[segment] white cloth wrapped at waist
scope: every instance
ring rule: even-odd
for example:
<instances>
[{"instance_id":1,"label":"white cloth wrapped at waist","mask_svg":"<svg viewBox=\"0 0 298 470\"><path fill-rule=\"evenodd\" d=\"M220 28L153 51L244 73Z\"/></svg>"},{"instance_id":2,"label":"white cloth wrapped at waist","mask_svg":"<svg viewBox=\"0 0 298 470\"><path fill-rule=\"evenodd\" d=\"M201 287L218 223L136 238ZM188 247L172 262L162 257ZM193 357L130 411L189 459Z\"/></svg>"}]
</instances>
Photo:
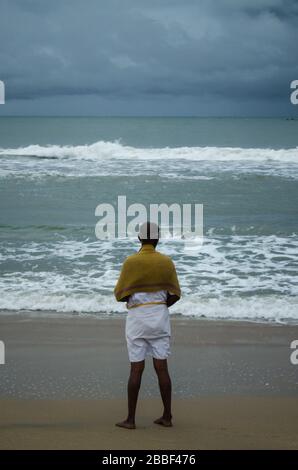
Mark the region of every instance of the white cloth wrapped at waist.
<instances>
[{"instance_id":1,"label":"white cloth wrapped at waist","mask_svg":"<svg viewBox=\"0 0 298 470\"><path fill-rule=\"evenodd\" d=\"M166 336L171 336L169 312L168 308L166 304L167 298L167 291L161 290L162 291L150 292L139 292L131 295L127 303L128 311L126 322L126 337L132 340L138 338L150 339L155 338L160 338Z\"/></svg>"}]
</instances>

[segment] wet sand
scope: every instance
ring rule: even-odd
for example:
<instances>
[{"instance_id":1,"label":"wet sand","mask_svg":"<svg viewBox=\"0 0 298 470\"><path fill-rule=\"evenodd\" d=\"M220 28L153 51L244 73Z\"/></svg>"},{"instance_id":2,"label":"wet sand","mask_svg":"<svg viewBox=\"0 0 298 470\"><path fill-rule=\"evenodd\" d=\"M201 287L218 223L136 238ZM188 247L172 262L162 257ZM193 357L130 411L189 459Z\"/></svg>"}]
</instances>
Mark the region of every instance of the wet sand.
<instances>
[{"instance_id":1,"label":"wet sand","mask_svg":"<svg viewBox=\"0 0 298 470\"><path fill-rule=\"evenodd\" d=\"M5 342L6 364L0 366L1 379L0 388L0 449L7 449L121 449L172 449L281 448L298 449L298 367L290 363L290 342L298 338L298 326L245 323L241 322L217 322L176 318L172 318L172 354L169 363L173 384L173 402L174 428L164 429L152 423L162 410L155 376L150 359L146 364L137 415L137 429L132 431L116 428L113 424L126 416L126 383L129 367L124 336L124 319L60 319L54 318L32 319L25 315L1 315L0 319L0 339Z\"/></svg>"},{"instance_id":2,"label":"wet sand","mask_svg":"<svg viewBox=\"0 0 298 470\"><path fill-rule=\"evenodd\" d=\"M151 422L160 415L161 407L158 399L141 399L138 409L137 430L126 430L117 428L114 424L122 416L126 406L125 401L117 399L95 400L1 400L1 409L0 440L2 449L199 449L298 449L298 400L292 397L284 398L232 397L206 398L178 399L173 402L174 424L173 428L163 428Z\"/></svg>"}]
</instances>

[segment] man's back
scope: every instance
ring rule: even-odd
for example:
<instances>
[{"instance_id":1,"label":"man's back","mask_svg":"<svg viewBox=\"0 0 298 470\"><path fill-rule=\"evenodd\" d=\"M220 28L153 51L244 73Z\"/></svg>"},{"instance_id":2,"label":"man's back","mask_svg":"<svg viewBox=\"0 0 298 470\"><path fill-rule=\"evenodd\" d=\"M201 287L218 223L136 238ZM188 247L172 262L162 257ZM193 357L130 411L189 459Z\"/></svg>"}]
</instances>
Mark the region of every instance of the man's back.
<instances>
[{"instance_id":1,"label":"man's back","mask_svg":"<svg viewBox=\"0 0 298 470\"><path fill-rule=\"evenodd\" d=\"M174 264L169 257L155 250L154 246L150 244L143 244L139 252L128 257L124 261L120 276L114 291L117 300L120 301L124 299L128 296L138 292L152 292L162 290L170 291L180 297L180 288Z\"/></svg>"}]
</instances>

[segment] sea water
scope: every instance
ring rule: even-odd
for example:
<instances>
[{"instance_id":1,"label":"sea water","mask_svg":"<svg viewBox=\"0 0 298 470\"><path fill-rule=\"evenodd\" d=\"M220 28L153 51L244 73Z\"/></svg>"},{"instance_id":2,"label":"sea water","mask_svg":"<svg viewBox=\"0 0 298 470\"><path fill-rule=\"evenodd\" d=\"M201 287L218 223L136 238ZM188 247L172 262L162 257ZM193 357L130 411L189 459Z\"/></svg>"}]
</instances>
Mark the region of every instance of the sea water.
<instances>
[{"instance_id":1,"label":"sea water","mask_svg":"<svg viewBox=\"0 0 298 470\"><path fill-rule=\"evenodd\" d=\"M220 118L7 118L1 117L0 122L0 309L7 311L29 311L35 315L113 315L125 312L125 305L114 300L113 290L123 259L138 249L138 240L98 240L95 235L95 207L103 202L116 206L118 195L126 195L128 205L137 202L147 206L151 203L204 204L204 243L196 250L186 251L179 240L165 238L160 242L159 250L171 256L176 264L183 295L181 301L170 309L173 314L196 317L297 322L298 271L297 264L298 240L298 121L282 119Z\"/></svg>"}]
</instances>

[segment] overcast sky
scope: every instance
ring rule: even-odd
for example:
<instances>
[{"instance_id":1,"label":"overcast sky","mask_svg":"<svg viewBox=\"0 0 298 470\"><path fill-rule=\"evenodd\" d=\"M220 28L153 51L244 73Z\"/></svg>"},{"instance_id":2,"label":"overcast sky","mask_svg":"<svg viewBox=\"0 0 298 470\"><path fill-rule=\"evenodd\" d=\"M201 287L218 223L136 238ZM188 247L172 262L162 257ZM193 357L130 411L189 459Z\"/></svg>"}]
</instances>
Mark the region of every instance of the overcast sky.
<instances>
[{"instance_id":1,"label":"overcast sky","mask_svg":"<svg viewBox=\"0 0 298 470\"><path fill-rule=\"evenodd\" d=\"M0 0L0 78L6 84L6 105L0 105L0 115L224 115L298 115L298 107L290 103L290 82L298 77L298 0Z\"/></svg>"}]
</instances>

